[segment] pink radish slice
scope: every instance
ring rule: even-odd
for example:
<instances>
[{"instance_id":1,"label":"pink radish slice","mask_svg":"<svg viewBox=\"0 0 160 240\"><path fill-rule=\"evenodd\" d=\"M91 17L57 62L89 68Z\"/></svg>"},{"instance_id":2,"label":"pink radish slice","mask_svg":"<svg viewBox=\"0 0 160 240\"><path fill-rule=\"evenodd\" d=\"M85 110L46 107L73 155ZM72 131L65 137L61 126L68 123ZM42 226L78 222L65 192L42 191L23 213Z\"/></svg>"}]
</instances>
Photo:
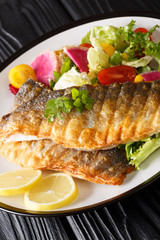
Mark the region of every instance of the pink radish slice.
<instances>
[{"instance_id":1,"label":"pink radish slice","mask_svg":"<svg viewBox=\"0 0 160 240\"><path fill-rule=\"evenodd\" d=\"M158 71L153 71L149 72L143 73L141 74L143 77L145 82L146 81L152 81L160 79L160 72Z\"/></svg>"},{"instance_id":2,"label":"pink radish slice","mask_svg":"<svg viewBox=\"0 0 160 240\"><path fill-rule=\"evenodd\" d=\"M54 51L50 50L46 50L36 57L31 63L31 67L34 69L37 80L38 81L43 83L44 84L49 85L49 80L54 79L53 72L54 71L59 71L59 65L57 56Z\"/></svg>"},{"instance_id":3,"label":"pink radish slice","mask_svg":"<svg viewBox=\"0 0 160 240\"><path fill-rule=\"evenodd\" d=\"M9 83L9 88L10 92L14 94L15 95L16 95L19 89L16 88L10 84Z\"/></svg>"},{"instance_id":4,"label":"pink radish slice","mask_svg":"<svg viewBox=\"0 0 160 240\"><path fill-rule=\"evenodd\" d=\"M66 47L64 50L67 55L68 55L78 68L79 68L80 72L87 72L87 73L89 72L88 63L87 56L88 48L84 47Z\"/></svg>"}]
</instances>

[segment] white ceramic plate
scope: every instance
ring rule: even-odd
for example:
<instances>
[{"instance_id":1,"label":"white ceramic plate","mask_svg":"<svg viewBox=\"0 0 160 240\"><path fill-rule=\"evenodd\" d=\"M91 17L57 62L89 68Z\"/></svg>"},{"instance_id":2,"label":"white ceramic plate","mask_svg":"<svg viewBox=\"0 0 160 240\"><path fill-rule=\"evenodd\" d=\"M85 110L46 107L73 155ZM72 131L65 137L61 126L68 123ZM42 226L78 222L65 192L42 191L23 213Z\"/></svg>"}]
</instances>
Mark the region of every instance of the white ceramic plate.
<instances>
[{"instance_id":1,"label":"white ceramic plate","mask_svg":"<svg viewBox=\"0 0 160 240\"><path fill-rule=\"evenodd\" d=\"M90 183L86 181L78 179L75 179L79 190L79 195L77 199L71 204L67 206L56 211L48 212L34 212L26 209L23 203L23 196L5 197L0 197L0 208L5 210L22 214L33 214L44 215L48 214L55 215L68 214L93 208L107 203L120 198L127 195L143 186L148 182L155 178L159 175L160 165L160 150L156 150L141 166L139 171L135 171L128 175L124 181L123 185L117 186L103 185ZM132 19L136 21L136 27L144 27L149 29L156 24L160 25L160 19L148 17L141 17L133 16L129 17L118 17L110 18L102 20L92 21L69 29L52 36L41 42L22 54L13 61L2 71L1 76L0 101L0 115L8 113L12 104L14 96L9 92L8 87L8 73L11 68L19 64L30 64L30 62L33 58L44 50L49 49L56 50L66 45L75 45L80 43L82 37L90 30L92 26L99 25L113 25L118 27L123 26L129 23ZM9 162L5 159L0 158L0 173L16 169L20 168L19 167ZM152 40L156 41L160 40L160 30L156 30L156 31L153 35Z\"/></svg>"}]
</instances>

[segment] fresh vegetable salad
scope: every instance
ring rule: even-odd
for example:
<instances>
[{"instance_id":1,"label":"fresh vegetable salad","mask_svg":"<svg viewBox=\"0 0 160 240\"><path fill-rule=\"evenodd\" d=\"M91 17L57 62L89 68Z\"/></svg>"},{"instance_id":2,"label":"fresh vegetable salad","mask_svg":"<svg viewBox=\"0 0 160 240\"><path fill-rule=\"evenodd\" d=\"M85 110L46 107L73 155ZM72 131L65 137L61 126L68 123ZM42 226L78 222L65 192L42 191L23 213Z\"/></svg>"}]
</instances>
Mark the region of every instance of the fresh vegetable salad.
<instances>
[{"instance_id":1,"label":"fresh vegetable salad","mask_svg":"<svg viewBox=\"0 0 160 240\"><path fill-rule=\"evenodd\" d=\"M47 50L43 52L33 60L29 66L23 64L15 67L9 72L10 89L15 95L21 86L29 77L47 85L53 90L64 89L69 87L80 86L87 84L98 84L109 85L115 82L122 83L128 81L132 81L136 83L142 81L152 81L160 79L160 41L156 43L152 41L152 35L159 27L157 24L150 29L140 28L135 29L135 21L132 20L128 25L118 28L114 26L95 26L84 36L78 46L67 46L57 51ZM131 143L121 146L117 146L125 148L128 161L137 168L144 159L153 151L160 146L160 136L158 134L139 142ZM79 93L77 89L72 89L73 101L64 99L52 100L48 105L51 110L53 104L53 107L55 111L53 117L60 116L60 111L70 112L74 105L79 112L83 112L83 105L89 109L92 109L92 100L88 98L87 93ZM57 103L63 107L57 110ZM45 116L47 117L47 110L46 108Z\"/></svg>"}]
</instances>

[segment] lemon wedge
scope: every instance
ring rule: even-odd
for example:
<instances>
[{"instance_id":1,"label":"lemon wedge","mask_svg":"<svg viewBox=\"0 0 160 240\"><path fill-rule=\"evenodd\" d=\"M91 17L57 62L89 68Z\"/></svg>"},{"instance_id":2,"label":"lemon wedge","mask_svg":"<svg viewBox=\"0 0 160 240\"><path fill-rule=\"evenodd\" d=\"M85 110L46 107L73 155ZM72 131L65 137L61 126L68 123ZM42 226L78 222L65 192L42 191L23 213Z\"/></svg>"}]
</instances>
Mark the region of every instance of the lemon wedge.
<instances>
[{"instance_id":1,"label":"lemon wedge","mask_svg":"<svg viewBox=\"0 0 160 240\"><path fill-rule=\"evenodd\" d=\"M54 173L47 176L43 177L39 184L27 192L25 193L24 200L25 204L28 209L40 211L45 211L52 210L63 207L69 204L76 198L78 194L78 190L76 185L72 177L64 173Z\"/></svg>"},{"instance_id":2,"label":"lemon wedge","mask_svg":"<svg viewBox=\"0 0 160 240\"><path fill-rule=\"evenodd\" d=\"M27 191L35 185L41 180L42 173L40 170L24 169L20 169L18 170L11 171L9 172L1 173L0 176L0 195L3 196L9 196L23 193Z\"/></svg>"}]
</instances>

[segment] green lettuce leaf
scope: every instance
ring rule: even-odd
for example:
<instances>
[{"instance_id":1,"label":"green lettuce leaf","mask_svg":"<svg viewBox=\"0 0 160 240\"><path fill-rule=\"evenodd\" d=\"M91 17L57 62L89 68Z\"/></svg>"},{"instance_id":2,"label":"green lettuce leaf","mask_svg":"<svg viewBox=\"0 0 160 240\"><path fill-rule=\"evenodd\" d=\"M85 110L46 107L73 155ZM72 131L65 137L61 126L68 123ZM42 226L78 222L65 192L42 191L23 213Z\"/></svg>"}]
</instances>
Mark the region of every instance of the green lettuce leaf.
<instances>
[{"instance_id":1,"label":"green lettuce leaf","mask_svg":"<svg viewBox=\"0 0 160 240\"><path fill-rule=\"evenodd\" d=\"M122 64L125 65L126 65L137 68L140 67L144 67L148 65L151 61L153 58L152 56L145 56L141 58L133 61L122 61Z\"/></svg>"},{"instance_id":2,"label":"green lettuce leaf","mask_svg":"<svg viewBox=\"0 0 160 240\"><path fill-rule=\"evenodd\" d=\"M143 140L143 141L136 142L132 143L129 143L125 145L126 155L128 160L130 164L135 166L136 169L138 169L140 164L153 152L158 148L160 147L160 134L157 134L153 136Z\"/></svg>"},{"instance_id":3,"label":"green lettuce leaf","mask_svg":"<svg viewBox=\"0 0 160 240\"><path fill-rule=\"evenodd\" d=\"M122 64L122 60L123 60L122 56L120 52L116 50L110 58L110 63L114 65L121 65Z\"/></svg>"},{"instance_id":4,"label":"green lettuce leaf","mask_svg":"<svg viewBox=\"0 0 160 240\"><path fill-rule=\"evenodd\" d=\"M90 40L91 30L82 38L81 43L90 43L91 44Z\"/></svg>"},{"instance_id":5,"label":"green lettuce leaf","mask_svg":"<svg viewBox=\"0 0 160 240\"><path fill-rule=\"evenodd\" d=\"M103 51L99 41L98 39L91 39L93 40L92 42L92 46L93 44L94 48L89 48L87 56L88 61L89 65L89 70L91 75L92 72L98 74L98 72L105 68L109 67L109 56Z\"/></svg>"}]
</instances>

